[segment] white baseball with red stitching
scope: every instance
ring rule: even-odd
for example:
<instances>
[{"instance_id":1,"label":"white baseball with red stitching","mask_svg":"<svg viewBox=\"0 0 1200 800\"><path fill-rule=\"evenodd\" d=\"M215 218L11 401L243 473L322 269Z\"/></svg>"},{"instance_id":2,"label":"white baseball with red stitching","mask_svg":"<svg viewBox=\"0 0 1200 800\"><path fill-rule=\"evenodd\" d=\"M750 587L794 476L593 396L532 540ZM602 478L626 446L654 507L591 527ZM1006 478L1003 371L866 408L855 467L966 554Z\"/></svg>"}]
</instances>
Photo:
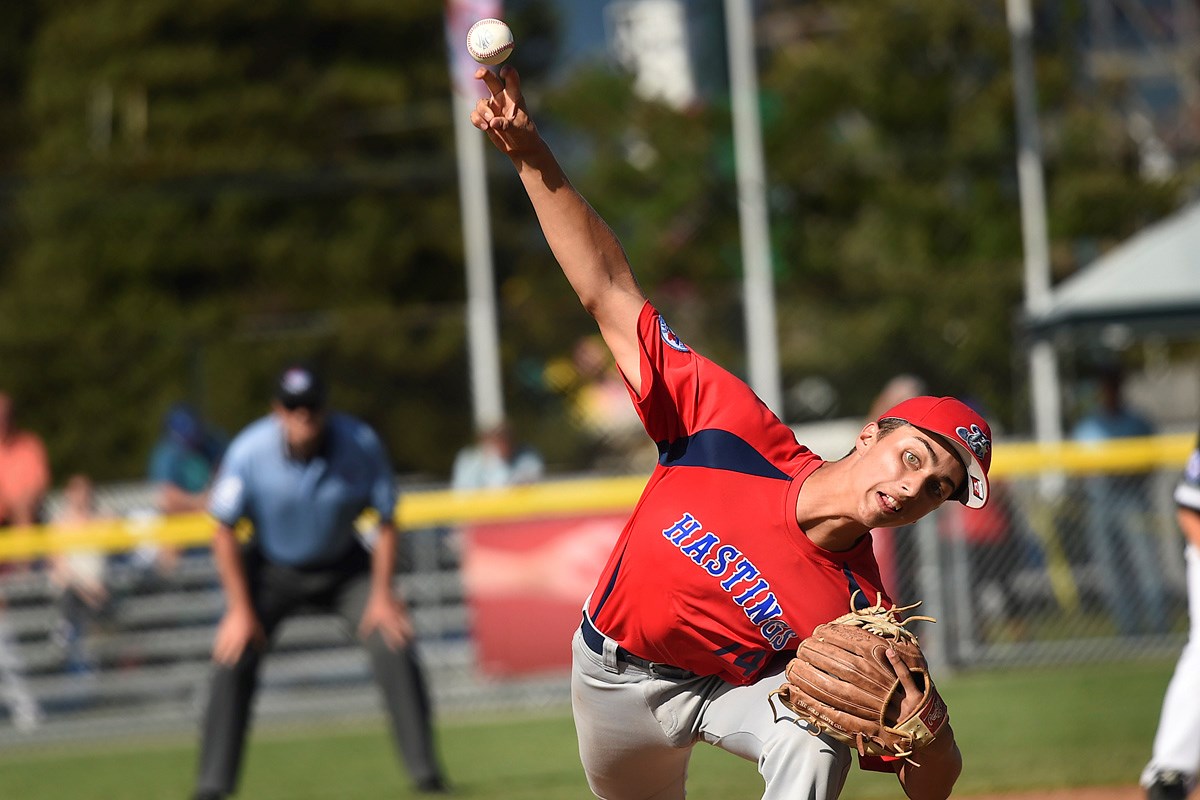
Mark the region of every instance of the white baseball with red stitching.
<instances>
[{"instance_id":1,"label":"white baseball with red stitching","mask_svg":"<svg viewBox=\"0 0 1200 800\"><path fill-rule=\"evenodd\" d=\"M496 65L507 59L513 50L514 42L511 30L507 24L498 19L489 18L478 21L472 25L467 34L467 48L469 53L476 61L486 65Z\"/></svg>"}]
</instances>

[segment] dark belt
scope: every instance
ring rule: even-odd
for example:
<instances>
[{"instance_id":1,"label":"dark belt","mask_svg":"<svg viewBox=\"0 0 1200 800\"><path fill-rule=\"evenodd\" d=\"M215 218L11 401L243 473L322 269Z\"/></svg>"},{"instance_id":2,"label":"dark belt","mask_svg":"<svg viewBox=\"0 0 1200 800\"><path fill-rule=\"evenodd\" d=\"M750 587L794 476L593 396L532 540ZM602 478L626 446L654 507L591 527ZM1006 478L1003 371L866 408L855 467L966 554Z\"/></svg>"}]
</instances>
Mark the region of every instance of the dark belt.
<instances>
[{"instance_id":1,"label":"dark belt","mask_svg":"<svg viewBox=\"0 0 1200 800\"><path fill-rule=\"evenodd\" d=\"M634 655L618 644L616 651L617 660L640 668L657 677L672 679L688 679L696 677L696 673L685 669L665 664L650 661ZM587 647L600 656L604 656L604 642L607 637L595 628L588 616L584 612L581 627L582 637Z\"/></svg>"}]
</instances>

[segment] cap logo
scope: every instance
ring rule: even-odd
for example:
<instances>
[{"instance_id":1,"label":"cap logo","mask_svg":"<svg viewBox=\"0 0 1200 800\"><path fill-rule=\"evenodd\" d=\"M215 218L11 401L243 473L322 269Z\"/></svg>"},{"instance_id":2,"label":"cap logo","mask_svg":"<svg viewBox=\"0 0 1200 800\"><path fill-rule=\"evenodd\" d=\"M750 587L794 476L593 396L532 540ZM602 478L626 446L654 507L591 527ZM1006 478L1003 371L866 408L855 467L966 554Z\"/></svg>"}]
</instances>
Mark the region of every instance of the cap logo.
<instances>
[{"instance_id":1,"label":"cap logo","mask_svg":"<svg viewBox=\"0 0 1200 800\"><path fill-rule=\"evenodd\" d=\"M986 460L990 445L990 440L977 424L972 423L969 428L962 426L958 426L955 431L959 438L963 440L980 462Z\"/></svg>"},{"instance_id":2,"label":"cap logo","mask_svg":"<svg viewBox=\"0 0 1200 800\"><path fill-rule=\"evenodd\" d=\"M282 381L282 385L285 391L291 394L303 394L311 389L313 382L312 376L308 371L301 369L290 369L285 374Z\"/></svg>"},{"instance_id":3,"label":"cap logo","mask_svg":"<svg viewBox=\"0 0 1200 800\"><path fill-rule=\"evenodd\" d=\"M983 500L985 499L985 492L982 481L973 476L970 476L971 488L971 493L976 499Z\"/></svg>"}]
</instances>

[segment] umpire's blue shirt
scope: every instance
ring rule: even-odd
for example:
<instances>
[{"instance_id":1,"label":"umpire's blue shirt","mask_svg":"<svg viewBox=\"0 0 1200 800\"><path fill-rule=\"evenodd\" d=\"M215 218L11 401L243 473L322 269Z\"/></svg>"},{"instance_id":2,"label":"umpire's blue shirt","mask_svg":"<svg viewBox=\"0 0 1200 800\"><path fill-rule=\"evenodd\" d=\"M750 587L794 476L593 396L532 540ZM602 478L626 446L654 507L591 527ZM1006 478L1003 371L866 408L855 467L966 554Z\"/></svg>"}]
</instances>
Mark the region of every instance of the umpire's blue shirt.
<instances>
[{"instance_id":1,"label":"umpire's blue shirt","mask_svg":"<svg viewBox=\"0 0 1200 800\"><path fill-rule=\"evenodd\" d=\"M272 414L249 425L231 442L220 467L209 502L209 512L220 522L231 527L244 518L253 524L256 545L270 562L291 566L319 566L337 561L357 543L356 519L366 508L375 508L384 523L391 523L397 499L395 483L385 450L374 431L363 422L344 414L328 413L321 450L307 462L289 456L281 423Z\"/></svg>"}]
</instances>

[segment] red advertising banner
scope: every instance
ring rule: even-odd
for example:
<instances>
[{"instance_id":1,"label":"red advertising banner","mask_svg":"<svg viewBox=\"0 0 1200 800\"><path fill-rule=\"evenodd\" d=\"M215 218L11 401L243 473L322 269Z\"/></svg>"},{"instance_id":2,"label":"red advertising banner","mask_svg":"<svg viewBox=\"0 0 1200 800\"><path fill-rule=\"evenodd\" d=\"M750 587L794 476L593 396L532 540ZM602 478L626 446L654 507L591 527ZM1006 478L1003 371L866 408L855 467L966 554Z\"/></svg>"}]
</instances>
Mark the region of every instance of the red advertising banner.
<instances>
[{"instance_id":1,"label":"red advertising banner","mask_svg":"<svg viewBox=\"0 0 1200 800\"><path fill-rule=\"evenodd\" d=\"M627 512L573 517L469 525L463 532L462 570L478 664L483 673L494 677L513 677L570 668L570 640L581 619L581 609L627 519Z\"/></svg>"}]
</instances>

